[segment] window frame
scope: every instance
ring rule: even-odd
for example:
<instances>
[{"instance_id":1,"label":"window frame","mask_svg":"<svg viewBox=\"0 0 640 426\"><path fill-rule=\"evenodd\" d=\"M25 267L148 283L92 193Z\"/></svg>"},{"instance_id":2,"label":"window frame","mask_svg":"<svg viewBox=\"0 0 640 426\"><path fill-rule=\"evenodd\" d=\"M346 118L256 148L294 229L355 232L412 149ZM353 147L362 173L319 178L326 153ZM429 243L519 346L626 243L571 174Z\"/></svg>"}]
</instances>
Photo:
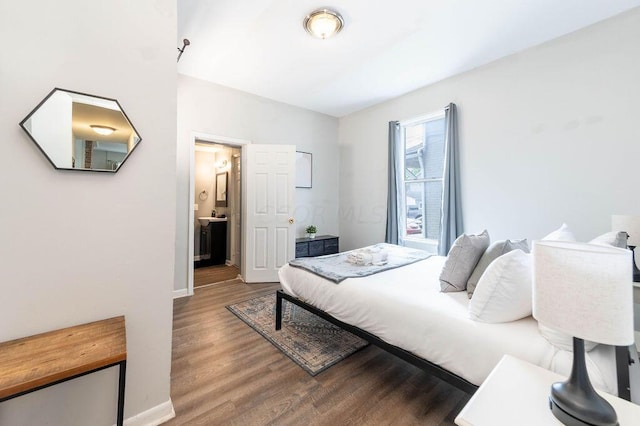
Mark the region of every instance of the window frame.
<instances>
[{"instance_id":1,"label":"window frame","mask_svg":"<svg viewBox=\"0 0 640 426\"><path fill-rule=\"evenodd\" d=\"M396 179L398 183L398 221L399 239L404 246L429 251L427 252L437 253L439 239L426 238L424 235L426 227L424 211L426 200L422 200L423 206L423 222L422 233L420 237L416 237L415 234L407 234L407 216L406 193L406 187L408 183L423 183L438 181L444 183L444 167L443 174L439 179L431 178L424 178L407 181L405 176L406 170L406 128L436 120L445 119L445 108L438 111L421 115L405 120L399 121L400 131L400 147L396 152L400 153L396 171L397 174ZM442 211L440 211L440 219L442 222ZM444 143L446 146L446 135Z\"/></svg>"}]
</instances>

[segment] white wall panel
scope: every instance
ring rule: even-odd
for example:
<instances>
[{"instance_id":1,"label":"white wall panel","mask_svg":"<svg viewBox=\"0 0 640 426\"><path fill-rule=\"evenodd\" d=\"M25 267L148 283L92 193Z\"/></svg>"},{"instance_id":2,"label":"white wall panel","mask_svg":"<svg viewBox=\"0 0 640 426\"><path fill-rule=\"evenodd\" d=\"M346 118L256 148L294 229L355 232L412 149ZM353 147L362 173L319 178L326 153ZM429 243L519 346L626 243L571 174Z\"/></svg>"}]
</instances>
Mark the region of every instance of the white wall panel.
<instances>
[{"instance_id":1,"label":"white wall panel","mask_svg":"<svg viewBox=\"0 0 640 426\"><path fill-rule=\"evenodd\" d=\"M268 228L254 228L254 238L255 244L252 249L254 252L254 262L253 269L266 269L268 266L267 262L268 256L269 245L268 244Z\"/></svg>"},{"instance_id":2,"label":"white wall panel","mask_svg":"<svg viewBox=\"0 0 640 426\"><path fill-rule=\"evenodd\" d=\"M275 187L276 203L275 207L276 211L276 214L288 215L292 210L289 205L288 194L288 189L291 182L288 175L280 173L275 173Z\"/></svg>"},{"instance_id":3,"label":"white wall panel","mask_svg":"<svg viewBox=\"0 0 640 426\"><path fill-rule=\"evenodd\" d=\"M284 265L289 259L287 255L287 247L290 230L289 227L279 227L275 229L275 254L274 258L275 262L275 267L278 268Z\"/></svg>"},{"instance_id":4,"label":"white wall panel","mask_svg":"<svg viewBox=\"0 0 640 426\"><path fill-rule=\"evenodd\" d=\"M257 173L255 179L255 191L253 195L254 197L254 210L255 214L263 214L263 215L268 213L268 183L269 181L267 173Z\"/></svg>"}]
</instances>

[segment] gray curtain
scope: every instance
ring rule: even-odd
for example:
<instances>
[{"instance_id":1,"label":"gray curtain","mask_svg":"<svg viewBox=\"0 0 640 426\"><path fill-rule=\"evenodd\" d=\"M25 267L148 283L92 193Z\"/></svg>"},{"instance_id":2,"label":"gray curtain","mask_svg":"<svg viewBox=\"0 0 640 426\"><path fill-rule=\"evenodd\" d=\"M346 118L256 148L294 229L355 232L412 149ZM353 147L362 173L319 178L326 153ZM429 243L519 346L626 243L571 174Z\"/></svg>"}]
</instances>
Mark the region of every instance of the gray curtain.
<instances>
[{"instance_id":1,"label":"gray curtain","mask_svg":"<svg viewBox=\"0 0 640 426\"><path fill-rule=\"evenodd\" d=\"M438 254L443 256L447 255L454 241L463 231L462 215L460 195L460 179L458 145L457 116L456 105L452 103L445 108L445 157L443 187L441 229L438 250Z\"/></svg>"},{"instance_id":2,"label":"gray curtain","mask_svg":"<svg viewBox=\"0 0 640 426\"><path fill-rule=\"evenodd\" d=\"M398 121L390 121L389 126L388 159L388 185L387 208L387 214L385 242L392 244L398 244L399 237L398 226L398 186L396 169L397 161L397 147L400 142L400 126Z\"/></svg>"}]
</instances>

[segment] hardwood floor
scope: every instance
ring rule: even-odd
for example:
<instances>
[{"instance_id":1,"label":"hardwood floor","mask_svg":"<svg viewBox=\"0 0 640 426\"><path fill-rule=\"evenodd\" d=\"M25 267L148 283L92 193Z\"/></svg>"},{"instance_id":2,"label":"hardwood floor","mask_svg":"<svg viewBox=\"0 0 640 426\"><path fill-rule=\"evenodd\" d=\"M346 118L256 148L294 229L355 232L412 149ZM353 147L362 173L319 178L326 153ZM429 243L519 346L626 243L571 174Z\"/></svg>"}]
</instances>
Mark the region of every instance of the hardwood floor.
<instances>
[{"instance_id":1,"label":"hardwood floor","mask_svg":"<svg viewBox=\"0 0 640 426\"><path fill-rule=\"evenodd\" d=\"M234 265L230 266L224 265L216 265L212 266L204 267L194 269L194 287L197 287L229 280L237 278L240 272L238 267Z\"/></svg>"},{"instance_id":2,"label":"hardwood floor","mask_svg":"<svg viewBox=\"0 0 640 426\"><path fill-rule=\"evenodd\" d=\"M193 297L174 300L173 354L171 378L171 396L177 416L166 425L213 425L226 424L249 425L368 425L389 424L452 425L455 417L471 396L375 347L369 346L314 377L310 376L261 336L227 310L225 306L275 291L280 284L247 284L234 280L196 289Z\"/></svg>"}]
</instances>

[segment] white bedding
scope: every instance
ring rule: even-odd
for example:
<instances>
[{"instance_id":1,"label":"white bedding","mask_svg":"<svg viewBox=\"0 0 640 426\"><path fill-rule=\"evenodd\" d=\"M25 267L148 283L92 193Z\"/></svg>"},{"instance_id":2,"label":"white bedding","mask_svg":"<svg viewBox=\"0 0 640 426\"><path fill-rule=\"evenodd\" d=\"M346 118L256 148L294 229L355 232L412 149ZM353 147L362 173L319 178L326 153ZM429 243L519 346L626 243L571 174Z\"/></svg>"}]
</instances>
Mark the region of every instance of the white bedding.
<instances>
[{"instance_id":1,"label":"white bedding","mask_svg":"<svg viewBox=\"0 0 640 426\"><path fill-rule=\"evenodd\" d=\"M280 282L285 292L323 310L339 320L367 331L387 342L411 352L477 385L482 383L505 353L564 375L570 374L573 353L557 349L539 334L536 320L531 317L509 323L489 324L476 322L468 318L469 299L466 292L441 293L438 278L446 257L434 256L423 261L363 278L350 278L338 284L301 269L285 265L279 270ZM599 345L587 354L587 366L592 383L595 387L617 395L617 383L613 347Z\"/></svg>"}]
</instances>

